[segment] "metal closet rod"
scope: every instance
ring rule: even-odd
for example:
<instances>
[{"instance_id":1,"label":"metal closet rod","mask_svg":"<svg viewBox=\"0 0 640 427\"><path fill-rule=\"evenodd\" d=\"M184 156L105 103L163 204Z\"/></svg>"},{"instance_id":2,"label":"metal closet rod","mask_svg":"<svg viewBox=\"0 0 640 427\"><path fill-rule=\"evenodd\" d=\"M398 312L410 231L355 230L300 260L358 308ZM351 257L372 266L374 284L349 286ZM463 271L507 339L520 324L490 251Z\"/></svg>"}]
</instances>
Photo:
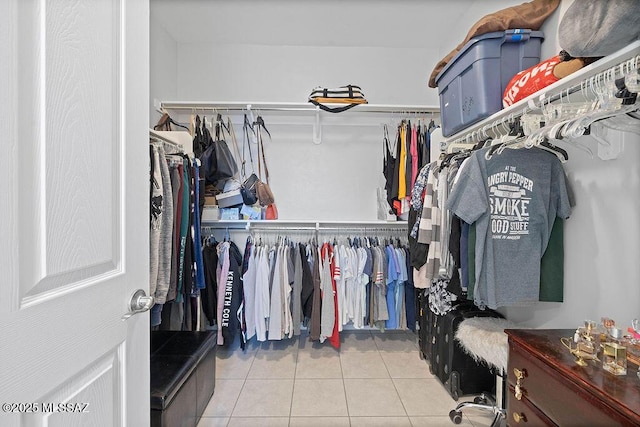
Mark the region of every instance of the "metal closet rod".
<instances>
[{"instance_id":1,"label":"metal closet rod","mask_svg":"<svg viewBox=\"0 0 640 427\"><path fill-rule=\"evenodd\" d=\"M251 232L269 232L278 231L276 232L286 231L294 233L299 232L320 232L318 233L339 231L348 232L369 232L373 233L380 232L406 232L406 229L398 228L364 227L322 227L318 228L312 227L291 227L281 226L279 227L252 227L248 230Z\"/></svg>"},{"instance_id":2,"label":"metal closet rod","mask_svg":"<svg viewBox=\"0 0 640 427\"><path fill-rule=\"evenodd\" d=\"M246 229L250 231L258 231L262 232L267 231L295 231L317 231L316 227L305 226L301 227L285 226L267 227L251 226Z\"/></svg>"},{"instance_id":3,"label":"metal closet rod","mask_svg":"<svg viewBox=\"0 0 640 427\"><path fill-rule=\"evenodd\" d=\"M324 226L322 222L316 222L312 225L308 224L304 225L273 225L265 223L255 223L247 221L246 225L240 222L201 225L201 230L208 232L215 230L225 230L264 231L289 231L293 232L300 231L315 231L319 232L330 231L351 231L374 232L387 232L406 231L407 224L406 222L371 224L352 224L328 223Z\"/></svg>"},{"instance_id":4,"label":"metal closet rod","mask_svg":"<svg viewBox=\"0 0 640 427\"><path fill-rule=\"evenodd\" d=\"M258 102L254 103L248 102L194 102L169 101L161 103L162 109L169 110L206 110L229 111L270 111L293 112L311 112L322 111L317 107L308 103L292 103ZM373 104L360 104L347 112L368 113L376 113L419 114L428 113L433 114L441 112L438 106L405 105Z\"/></svg>"},{"instance_id":5,"label":"metal closet rod","mask_svg":"<svg viewBox=\"0 0 640 427\"><path fill-rule=\"evenodd\" d=\"M401 232L406 233L406 227L402 228L400 227L396 228L378 227L320 227L317 231L321 232L330 231L330 232L335 231L355 231L369 233L381 232L385 233L390 232Z\"/></svg>"}]
</instances>

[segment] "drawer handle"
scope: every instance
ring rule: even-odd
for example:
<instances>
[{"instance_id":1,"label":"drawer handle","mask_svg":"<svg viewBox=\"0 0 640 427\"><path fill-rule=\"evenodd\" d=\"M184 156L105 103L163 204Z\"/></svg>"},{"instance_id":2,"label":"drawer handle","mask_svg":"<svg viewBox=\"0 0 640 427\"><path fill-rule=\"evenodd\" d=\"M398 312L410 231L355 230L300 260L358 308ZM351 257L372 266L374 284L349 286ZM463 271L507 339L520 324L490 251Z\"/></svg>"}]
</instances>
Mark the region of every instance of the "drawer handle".
<instances>
[{"instance_id":1,"label":"drawer handle","mask_svg":"<svg viewBox=\"0 0 640 427\"><path fill-rule=\"evenodd\" d=\"M527 374L526 369L522 369L514 368L513 371L516 378L516 383L514 392L515 398L520 401L523 395L523 391L522 387L523 381ZM515 418L515 414L514 412L514 416Z\"/></svg>"},{"instance_id":2,"label":"drawer handle","mask_svg":"<svg viewBox=\"0 0 640 427\"><path fill-rule=\"evenodd\" d=\"M513 414L513 418L516 423L524 422L528 422L524 413L518 413L514 412Z\"/></svg>"}]
</instances>

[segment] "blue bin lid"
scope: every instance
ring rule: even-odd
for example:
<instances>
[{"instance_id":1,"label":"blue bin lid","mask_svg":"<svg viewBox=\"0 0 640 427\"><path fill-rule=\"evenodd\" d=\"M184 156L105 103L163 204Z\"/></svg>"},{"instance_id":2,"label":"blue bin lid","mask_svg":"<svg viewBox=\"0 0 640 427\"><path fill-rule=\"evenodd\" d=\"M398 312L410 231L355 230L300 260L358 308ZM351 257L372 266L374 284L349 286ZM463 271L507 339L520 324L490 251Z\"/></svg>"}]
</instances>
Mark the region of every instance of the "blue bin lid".
<instances>
[{"instance_id":1,"label":"blue bin lid","mask_svg":"<svg viewBox=\"0 0 640 427\"><path fill-rule=\"evenodd\" d=\"M439 80L441 79L451 66L475 44L481 41L489 39L500 39L504 38L506 42L512 42L514 43L525 42L529 40L529 38L534 37L544 39L544 34L540 31L533 31L529 29L510 29L505 31L491 32L476 36L470 39L463 47L447 64L440 73L436 76L435 81L437 86Z\"/></svg>"}]
</instances>

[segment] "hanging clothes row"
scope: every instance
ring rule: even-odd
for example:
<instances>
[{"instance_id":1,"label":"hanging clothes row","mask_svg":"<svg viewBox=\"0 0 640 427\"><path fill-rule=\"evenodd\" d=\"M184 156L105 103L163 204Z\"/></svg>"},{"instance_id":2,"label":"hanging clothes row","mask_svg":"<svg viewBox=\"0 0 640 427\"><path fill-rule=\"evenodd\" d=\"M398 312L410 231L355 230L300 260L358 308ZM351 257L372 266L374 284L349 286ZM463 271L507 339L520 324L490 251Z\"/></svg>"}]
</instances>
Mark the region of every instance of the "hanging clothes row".
<instances>
[{"instance_id":1,"label":"hanging clothes row","mask_svg":"<svg viewBox=\"0 0 640 427\"><path fill-rule=\"evenodd\" d=\"M175 330L197 330L201 311L198 303L201 290L206 286L200 234L201 218L203 203L199 164L195 159L183 153L181 147L162 141L150 139L150 295L154 297L155 303L151 310L151 327L156 329Z\"/></svg>"},{"instance_id":2,"label":"hanging clothes row","mask_svg":"<svg viewBox=\"0 0 640 427\"><path fill-rule=\"evenodd\" d=\"M540 301L562 301L563 276L562 272L563 248L562 234L563 220L568 218L571 210L564 172L558 156L540 148L495 150L495 146L483 147L483 142L472 149L440 157L420 170L411 194L411 213L409 221L409 240L415 287L428 290L430 310L438 314L445 314L461 299L472 299L477 306L495 309L503 306L529 304Z\"/></svg>"},{"instance_id":3,"label":"hanging clothes row","mask_svg":"<svg viewBox=\"0 0 640 427\"><path fill-rule=\"evenodd\" d=\"M410 269L408 248L397 239L390 239L358 237L328 241L319 244L315 240L296 242L289 238L280 237L272 243L263 242L262 238L248 237L242 256L235 243L228 241L215 243L218 257L216 266L218 290L217 295L218 345L229 345L239 334L242 338L242 345L253 338L261 342L288 339L300 335L302 328L308 328L311 341L328 342L337 349L340 345L339 334L350 323L356 330L367 326L379 329L415 329L416 317L415 294ZM212 258L205 256L205 270L210 272Z\"/></svg>"},{"instance_id":4,"label":"hanging clothes row","mask_svg":"<svg viewBox=\"0 0 640 427\"><path fill-rule=\"evenodd\" d=\"M422 124L420 120L412 124L410 120L403 120L398 124L394 144L390 141L387 125L383 129L383 174L385 178L385 188L387 195L387 202L396 216L406 221L408 215L411 190L415 184L418 172L424 165L430 163L430 148L431 132L437 127L432 119L428 124Z\"/></svg>"}]
</instances>

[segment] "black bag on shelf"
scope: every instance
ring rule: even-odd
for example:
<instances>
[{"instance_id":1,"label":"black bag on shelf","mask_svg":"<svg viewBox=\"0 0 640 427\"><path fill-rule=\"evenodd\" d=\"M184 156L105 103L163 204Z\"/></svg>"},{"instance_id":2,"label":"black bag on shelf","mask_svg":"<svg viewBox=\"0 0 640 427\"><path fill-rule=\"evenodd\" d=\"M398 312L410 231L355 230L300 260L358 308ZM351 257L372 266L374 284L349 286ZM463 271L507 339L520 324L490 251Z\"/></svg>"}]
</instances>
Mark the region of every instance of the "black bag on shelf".
<instances>
[{"instance_id":1,"label":"black bag on shelf","mask_svg":"<svg viewBox=\"0 0 640 427\"><path fill-rule=\"evenodd\" d=\"M206 126L206 120L203 119L202 128L202 138L204 149L202 153L199 157L204 174L206 184L215 184L221 181L234 177L238 172L237 164L225 140L221 136L225 133L221 130L225 128L223 123L219 121L216 125L216 141L213 140Z\"/></svg>"},{"instance_id":2,"label":"black bag on shelf","mask_svg":"<svg viewBox=\"0 0 640 427\"><path fill-rule=\"evenodd\" d=\"M318 87L314 88L309 96L308 101L325 111L333 113L341 113L358 105L368 103L360 87L355 85L347 85L336 88L330 88ZM326 104L348 104L337 107L332 107Z\"/></svg>"},{"instance_id":3,"label":"black bag on shelf","mask_svg":"<svg viewBox=\"0 0 640 427\"><path fill-rule=\"evenodd\" d=\"M251 206L257 203L258 199L256 186L259 180L256 174L252 173L241 185L240 191L243 201L245 205Z\"/></svg>"}]
</instances>

